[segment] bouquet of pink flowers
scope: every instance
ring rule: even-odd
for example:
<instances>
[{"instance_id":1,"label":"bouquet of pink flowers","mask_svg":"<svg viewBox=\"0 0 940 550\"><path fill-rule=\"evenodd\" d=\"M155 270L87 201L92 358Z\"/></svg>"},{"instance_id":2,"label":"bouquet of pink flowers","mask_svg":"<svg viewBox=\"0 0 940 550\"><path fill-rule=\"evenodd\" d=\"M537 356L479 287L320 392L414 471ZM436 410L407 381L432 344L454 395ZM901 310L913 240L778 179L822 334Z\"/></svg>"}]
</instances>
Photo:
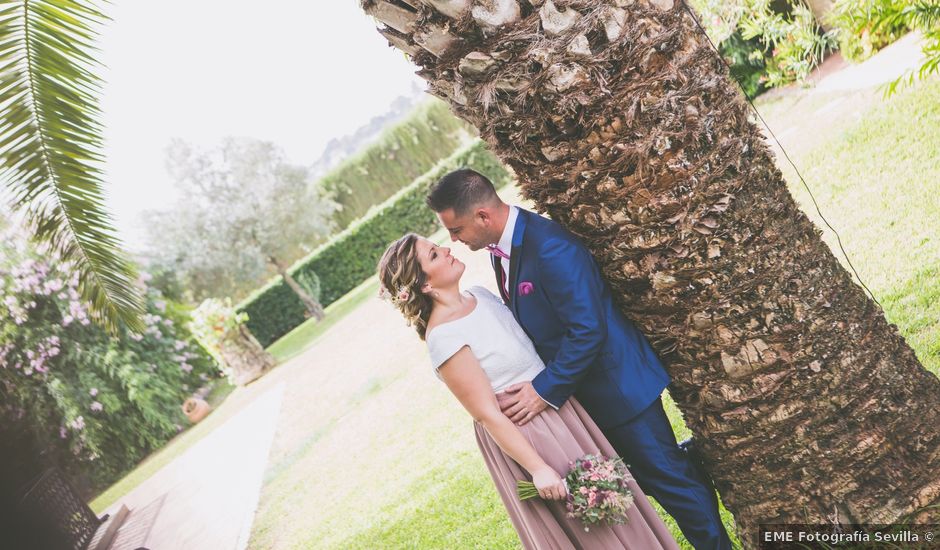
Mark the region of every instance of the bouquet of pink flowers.
<instances>
[{"instance_id":1,"label":"bouquet of pink flowers","mask_svg":"<svg viewBox=\"0 0 940 550\"><path fill-rule=\"evenodd\" d=\"M571 468L565 478L565 482L568 488L567 507L569 517L580 519L585 526L585 531L590 526L604 521L619 524L625 523L627 510L633 505L633 495L626 485L630 475L621 459L609 459L602 456L586 455L569 464ZM517 481L517 495L523 500L539 496L534 484L530 481Z\"/></svg>"}]
</instances>

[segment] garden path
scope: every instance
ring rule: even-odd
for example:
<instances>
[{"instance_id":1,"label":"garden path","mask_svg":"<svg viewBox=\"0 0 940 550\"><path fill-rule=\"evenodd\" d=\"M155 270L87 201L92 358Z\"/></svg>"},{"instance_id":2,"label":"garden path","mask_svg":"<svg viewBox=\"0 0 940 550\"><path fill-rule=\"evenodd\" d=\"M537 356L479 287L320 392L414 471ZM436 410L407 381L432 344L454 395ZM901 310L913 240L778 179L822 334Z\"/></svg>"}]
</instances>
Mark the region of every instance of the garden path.
<instances>
[{"instance_id":1,"label":"garden path","mask_svg":"<svg viewBox=\"0 0 940 550\"><path fill-rule=\"evenodd\" d=\"M838 52L829 56L811 75L807 86L796 84L770 90L756 99L755 103L758 110L770 124L770 128L785 150L793 157L819 146L828 133L816 131L820 127L848 127L858 121L872 106L883 99L883 86L914 68L919 67L923 59L921 35L909 33L860 64L848 64ZM770 144L779 159L778 164L787 174L788 167L779 147L764 127L764 132L770 140ZM790 110L805 114L802 116L782 116L780 110ZM801 172L806 168L799 166Z\"/></svg>"},{"instance_id":2,"label":"garden path","mask_svg":"<svg viewBox=\"0 0 940 550\"><path fill-rule=\"evenodd\" d=\"M142 546L152 550L175 550L185 548L223 550L240 550L246 547L281 406L284 384L280 384L261 395L222 425L119 501L107 511L112 514L123 502L132 512L119 532L111 548L115 550L132 549Z\"/></svg>"}]
</instances>

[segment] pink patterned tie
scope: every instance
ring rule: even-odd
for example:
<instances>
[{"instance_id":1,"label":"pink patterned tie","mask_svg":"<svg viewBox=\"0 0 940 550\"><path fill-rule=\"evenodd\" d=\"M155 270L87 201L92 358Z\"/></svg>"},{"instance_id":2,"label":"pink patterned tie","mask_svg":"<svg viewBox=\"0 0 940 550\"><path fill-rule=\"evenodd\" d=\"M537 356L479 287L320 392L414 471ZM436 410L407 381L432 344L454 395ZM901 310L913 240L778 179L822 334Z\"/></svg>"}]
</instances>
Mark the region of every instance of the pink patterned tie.
<instances>
[{"instance_id":1,"label":"pink patterned tie","mask_svg":"<svg viewBox=\"0 0 940 550\"><path fill-rule=\"evenodd\" d=\"M508 293L506 273L499 258L504 258L508 260L510 257L495 244L490 244L485 247L493 256L493 266L496 273L500 292L504 302L508 302L509 298Z\"/></svg>"},{"instance_id":2,"label":"pink patterned tie","mask_svg":"<svg viewBox=\"0 0 940 550\"><path fill-rule=\"evenodd\" d=\"M509 255L503 251L495 244L490 244L485 247L491 254L500 258L509 259Z\"/></svg>"}]
</instances>

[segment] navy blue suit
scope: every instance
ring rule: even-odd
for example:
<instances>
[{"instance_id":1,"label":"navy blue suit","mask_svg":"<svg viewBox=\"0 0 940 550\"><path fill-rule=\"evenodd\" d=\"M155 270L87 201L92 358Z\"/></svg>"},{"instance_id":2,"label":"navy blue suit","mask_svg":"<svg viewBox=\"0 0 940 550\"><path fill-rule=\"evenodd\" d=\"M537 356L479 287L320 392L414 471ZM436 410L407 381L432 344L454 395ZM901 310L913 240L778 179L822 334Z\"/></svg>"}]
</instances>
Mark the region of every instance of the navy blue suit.
<instances>
[{"instance_id":1,"label":"navy blue suit","mask_svg":"<svg viewBox=\"0 0 940 550\"><path fill-rule=\"evenodd\" d=\"M659 397L670 381L659 359L643 335L618 310L591 254L577 238L556 223L520 208L513 233L508 286L510 294L502 296L547 366L531 383L541 398L559 408L571 395L575 395L626 462L643 490L654 497L675 519L685 535L697 549L730 548L730 542L719 519L714 492L703 481L677 443Z\"/></svg>"}]
</instances>

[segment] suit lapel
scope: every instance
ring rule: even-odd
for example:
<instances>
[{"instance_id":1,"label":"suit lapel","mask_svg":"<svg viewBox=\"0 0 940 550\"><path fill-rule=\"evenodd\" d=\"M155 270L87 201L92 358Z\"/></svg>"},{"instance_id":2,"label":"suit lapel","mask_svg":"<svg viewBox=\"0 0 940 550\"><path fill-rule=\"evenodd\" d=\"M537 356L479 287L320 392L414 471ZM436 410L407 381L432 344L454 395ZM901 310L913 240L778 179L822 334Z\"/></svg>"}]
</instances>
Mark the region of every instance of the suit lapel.
<instances>
[{"instance_id":1,"label":"suit lapel","mask_svg":"<svg viewBox=\"0 0 940 550\"><path fill-rule=\"evenodd\" d=\"M527 221L528 212L520 208L518 214L513 232L512 247L510 254L510 266L508 284L508 292L510 299L510 307L518 320L518 315L516 295L517 282L521 261L523 240Z\"/></svg>"}]
</instances>

